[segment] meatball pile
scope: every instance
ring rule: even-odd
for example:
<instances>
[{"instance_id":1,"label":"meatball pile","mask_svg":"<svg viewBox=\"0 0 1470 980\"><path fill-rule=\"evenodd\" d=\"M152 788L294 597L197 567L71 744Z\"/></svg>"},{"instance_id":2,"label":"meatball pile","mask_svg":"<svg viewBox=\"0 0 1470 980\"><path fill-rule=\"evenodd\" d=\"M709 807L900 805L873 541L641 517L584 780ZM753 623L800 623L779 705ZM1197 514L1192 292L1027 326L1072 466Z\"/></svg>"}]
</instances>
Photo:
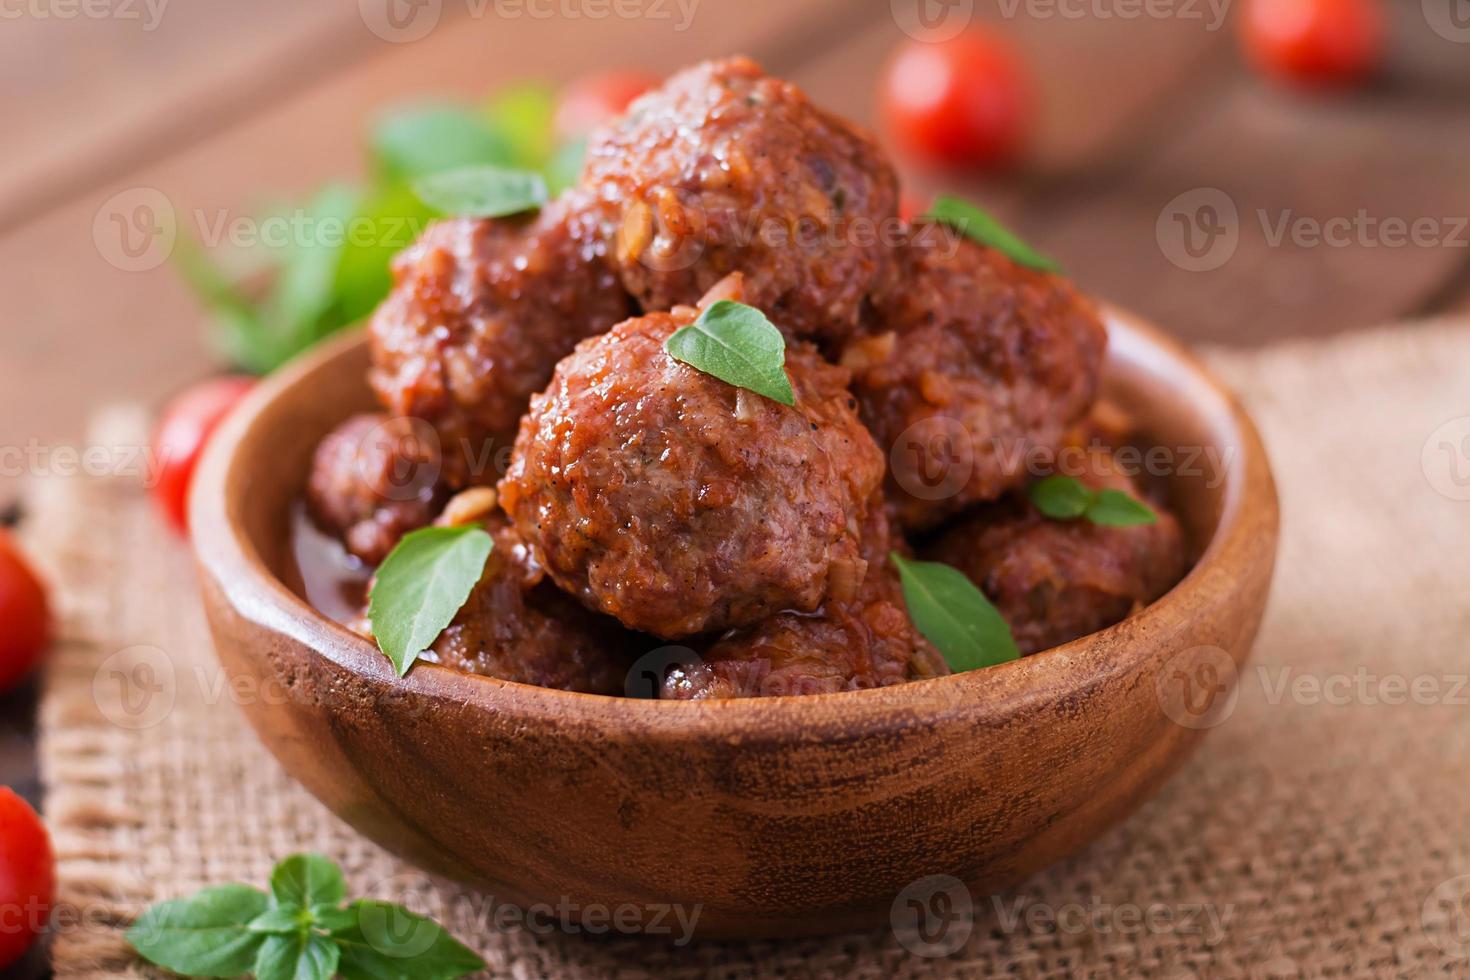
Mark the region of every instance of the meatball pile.
<instances>
[{"instance_id":1,"label":"meatball pile","mask_svg":"<svg viewBox=\"0 0 1470 980\"><path fill-rule=\"evenodd\" d=\"M623 693L640 655L685 648L655 694L683 700L817 694L885 686L948 674L946 662L910 619L892 553L955 565L992 599L1028 653L1104 628L1161 595L1184 573L1187 548L1178 521L1095 445L1080 481L1148 498L1159 521L1125 528L1049 520L1028 503L1027 487L1045 461L1089 431L1106 340L1095 306L1060 276L1026 267L944 226L898 220L896 172L872 139L745 58L704 63L675 75L591 137L580 184L530 217L442 220L394 262L394 288L371 320L371 385L386 413L353 417L320 444L306 492L310 513L365 564L379 563L405 533L431 523L481 522L495 541L479 585L424 659L509 680L590 693ZM720 299L758 307L786 338L785 369L795 400L786 406L671 357L664 342Z\"/></svg>"}]
</instances>

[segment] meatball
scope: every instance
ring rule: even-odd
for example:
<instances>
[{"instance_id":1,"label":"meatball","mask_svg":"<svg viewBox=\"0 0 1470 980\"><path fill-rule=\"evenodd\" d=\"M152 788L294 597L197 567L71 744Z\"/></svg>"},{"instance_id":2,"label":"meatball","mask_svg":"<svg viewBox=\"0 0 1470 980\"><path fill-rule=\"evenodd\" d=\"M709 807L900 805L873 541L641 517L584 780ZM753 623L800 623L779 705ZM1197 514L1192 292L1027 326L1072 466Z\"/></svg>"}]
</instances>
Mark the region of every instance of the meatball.
<instances>
[{"instance_id":1,"label":"meatball","mask_svg":"<svg viewBox=\"0 0 1470 980\"><path fill-rule=\"evenodd\" d=\"M1024 483L1032 454L1054 451L1068 430L1085 417L1094 400L1106 336L1093 304L1062 278L1015 264L1006 256L937 225L920 225L896 254L897 274L876 296L866 333L845 346L839 360L854 372L853 390L861 402L862 416L889 459L888 497L898 519L906 528L930 528L970 504L991 500Z\"/></svg>"},{"instance_id":2,"label":"meatball","mask_svg":"<svg viewBox=\"0 0 1470 980\"><path fill-rule=\"evenodd\" d=\"M1178 520L1158 503L1149 502L1159 518L1155 524L1129 527L1103 527L1083 520L1059 521L1045 517L1028 501L1017 496L989 506L942 532L926 551L925 557L951 564L965 573L994 603L1011 628L1021 653L1037 652L1095 632L1124 619L1137 608L1158 598L1181 578L1186 568L1186 544ZM1132 481L1113 466L1107 454L1097 454L1080 479L1094 489L1111 488L1140 496Z\"/></svg>"},{"instance_id":3,"label":"meatball","mask_svg":"<svg viewBox=\"0 0 1470 980\"><path fill-rule=\"evenodd\" d=\"M417 419L370 413L354 416L323 438L315 453L307 487L308 508L319 525L342 540L348 551L369 564L379 564L406 533L429 524L448 495L440 479L441 464L438 441L432 429Z\"/></svg>"},{"instance_id":4,"label":"meatball","mask_svg":"<svg viewBox=\"0 0 1470 980\"><path fill-rule=\"evenodd\" d=\"M381 403L393 413L426 419L437 430L443 445L446 480L454 487L495 482L531 395L545 386L555 365L580 339L603 332L634 311L605 256L584 198L569 193L534 216L499 219L454 219L437 223L393 262L395 287L371 320L371 384Z\"/></svg>"},{"instance_id":5,"label":"meatball","mask_svg":"<svg viewBox=\"0 0 1470 980\"><path fill-rule=\"evenodd\" d=\"M663 87L636 100L625 115L594 134L589 144L582 183L602 201L612 253L625 285L648 311L696 301L712 284L735 270L746 274L752 302L793 337L841 338L853 330L866 293L889 264L898 200L896 173L868 134L814 106L797 86L768 76L749 58L705 62L672 76Z\"/></svg>"},{"instance_id":6,"label":"meatball","mask_svg":"<svg viewBox=\"0 0 1470 980\"><path fill-rule=\"evenodd\" d=\"M886 686L949 673L948 664L912 623L889 552L903 545L891 539L887 519L880 502L873 503L865 529L862 552L867 565L854 594L831 597L816 614L781 612L752 627L731 631L714 644L696 664L675 667L666 678L660 695L666 699L691 700L826 693Z\"/></svg>"},{"instance_id":7,"label":"meatball","mask_svg":"<svg viewBox=\"0 0 1470 980\"><path fill-rule=\"evenodd\" d=\"M532 558L531 552L503 515L496 513L483 521L495 542L481 578L456 617L421 659L457 669L520 683L588 693L622 694L635 647L634 637L616 623L590 613L551 584Z\"/></svg>"},{"instance_id":8,"label":"meatball","mask_svg":"<svg viewBox=\"0 0 1470 980\"><path fill-rule=\"evenodd\" d=\"M882 481L882 457L858 419L844 372L801 345L787 349L786 367L797 401L791 408L710 376L667 355L662 344L675 330L693 321L698 311L685 307L626 321L605 335L585 341L559 365L547 391L535 397L517 440L508 474L500 485L503 504L519 531L537 548L551 577L595 611L608 613L630 627L669 639L754 623L781 609L814 610L828 594L829 582L850 575L859 558L859 532L871 497Z\"/></svg>"}]
</instances>

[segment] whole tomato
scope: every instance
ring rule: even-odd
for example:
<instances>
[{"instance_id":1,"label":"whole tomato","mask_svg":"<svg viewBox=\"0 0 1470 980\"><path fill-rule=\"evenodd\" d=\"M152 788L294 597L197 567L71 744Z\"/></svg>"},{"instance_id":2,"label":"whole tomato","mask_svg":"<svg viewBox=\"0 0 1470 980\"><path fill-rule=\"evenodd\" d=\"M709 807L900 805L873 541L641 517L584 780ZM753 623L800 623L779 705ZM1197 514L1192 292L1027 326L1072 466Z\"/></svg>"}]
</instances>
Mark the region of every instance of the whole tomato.
<instances>
[{"instance_id":1,"label":"whole tomato","mask_svg":"<svg viewBox=\"0 0 1470 980\"><path fill-rule=\"evenodd\" d=\"M1239 23L1245 48L1252 61L1265 73L1296 85L1320 88L1348 86L1367 77L1381 63L1386 41L1385 15L1380 0L1247 0Z\"/></svg>"},{"instance_id":2,"label":"whole tomato","mask_svg":"<svg viewBox=\"0 0 1470 980\"><path fill-rule=\"evenodd\" d=\"M169 524L181 534L187 534L187 498L193 475L208 438L228 413L254 385L255 378L233 375L210 379L185 390L166 406L154 435L153 449L160 468L153 492L155 500Z\"/></svg>"},{"instance_id":3,"label":"whole tomato","mask_svg":"<svg viewBox=\"0 0 1470 980\"><path fill-rule=\"evenodd\" d=\"M559 140L568 141L580 138L605 121L622 113L635 98L659 84L657 77L639 71L621 70L598 73L583 77L570 83L563 92L554 119L554 130Z\"/></svg>"},{"instance_id":4,"label":"whole tomato","mask_svg":"<svg viewBox=\"0 0 1470 980\"><path fill-rule=\"evenodd\" d=\"M880 112L884 126L901 151L918 160L950 167L995 168L1011 163L1018 156L1030 128L1033 102L1031 81L1023 63L1004 38L973 29L944 42L934 43L910 40L899 47L883 72L879 94Z\"/></svg>"},{"instance_id":5,"label":"whole tomato","mask_svg":"<svg viewBox=\"0 0 1470 980\"><path fill-rule=\"evenodd\" d=\"M7 532L0 531L0 692L8 691L29 675L38 663L50 640L51 623L46 590Z\"/></svg>"},{"instance_id":6,"label":"whole tomato","mask_svg":"<svg viewBox=\"0 0 1470 980\"><path fill-rule=\"evenodd\" d=\"M34 810L9 787L0 786L0 971L19 960L45 929L55 900L55 877L54 858L48 834Z\"/></svg>"}]
</instances>

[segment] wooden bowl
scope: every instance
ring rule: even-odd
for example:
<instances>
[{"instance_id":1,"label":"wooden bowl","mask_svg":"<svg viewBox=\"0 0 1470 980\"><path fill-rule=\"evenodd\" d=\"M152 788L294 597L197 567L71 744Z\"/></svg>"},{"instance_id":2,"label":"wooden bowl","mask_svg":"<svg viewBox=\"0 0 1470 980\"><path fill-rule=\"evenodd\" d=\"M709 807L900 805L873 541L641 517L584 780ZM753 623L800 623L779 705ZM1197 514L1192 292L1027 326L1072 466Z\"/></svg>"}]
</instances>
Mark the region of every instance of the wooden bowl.
<instances>
[{"instance_id":1,"label":"wooden bowl","mask_svg":"<svg viewBox=\"0 0 1470 980\"><path fill-rule=\"evenodd\" d=\"M206 607L220 658L229 674L286 697L261 697L245 708L257 733L290 774L364 835L421 866L473 884L502 901L583 909L634 905L651 932L660 905L698 906L700 936L769 936L819 933L886 924L900 891L929 875L954 875L980 896L1007 886L1084 846L1153 793L1233 704L1235 672L1247 657L1265 606L1277 543L1278 509L1271 473L1258 435L1231 395L1173 340L1123 314L1111 312L1106 394L1137 417L1151 442L1172 454L1169 493L1201 556L1187 577L1160 601L1110 629L1004 666L881 690L709 703L622 699L524 686L421 663L400 680L374 646L317 613L285 585L291 505L302 491L312 450L321 436L350 413L372 406L363 378L368 356L360 334L336 340L266 381L218 433L199 472L192 499L192 524Z\"/></svg>"}]
</instances>

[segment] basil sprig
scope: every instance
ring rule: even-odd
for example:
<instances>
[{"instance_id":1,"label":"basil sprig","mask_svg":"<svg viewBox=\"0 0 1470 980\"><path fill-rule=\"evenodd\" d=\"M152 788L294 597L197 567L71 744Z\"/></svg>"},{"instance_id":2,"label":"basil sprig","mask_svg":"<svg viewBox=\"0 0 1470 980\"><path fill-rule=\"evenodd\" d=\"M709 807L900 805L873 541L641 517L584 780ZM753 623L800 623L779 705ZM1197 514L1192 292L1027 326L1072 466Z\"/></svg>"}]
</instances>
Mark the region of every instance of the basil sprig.
<instances>
[{"instance_id":1,"label":"basil sprig","mask_svg":"<svg viewBox=\"0 0 1470 980\"><path fill-rule=\"evenodd\" d=\"M270 894L239 883L208 888L189 897L164 902L148 908L127 932L127 940L142 957L173 972L192 977L231 977L252 974L260 980L326 980L334 975L353 980L378 980L385 977L449 980L486 968L482 959L432 922L391 903L363 900L344 906L346 887L340 868L321 855L298 854L281 861L272 873Z\"/></svg>"},{"instance_id":2,"label":"basil sprig","mask_svg":"<svg viewBox=\"0 0 1470 980\"><path fill-rule=\"evenodd\" d=\"M493 166L476 166L433 174L419 179L411 185L413 192L423 203L442 213L459 217L490 218L512 215L539 208L547 201L549 193L546 179L539 173Z\"/></svg>"},{"instance_id":3,"label":"basil sprig","mask_svg":"<svg viewBox=\"0 0 1470 980\"><path fill-rule=\"evenodd\" d=\"M962 199L950 196L939 196L924 218L952 227L978 243L997 250L1019 264L1046 272L1060 272L1059 264L1036 250L986 212Z\"/></svg>"},{"instance_id":4,"label":"basil sprig","mask_svg":"<svg viewBox=\"0 0 1470 980\"><path fill-rule=\"evenodd\" d=\"M795 396L785 369L785 338L759 309L730 300L722 300L712 304L702 312L694 324L679 329L664 342L664 349L672 357L716 378L789 406L795 405Z\"/></svg>"},{"instance_id":5,"label":"basil sprig","mask_svg":"<svg viewBox=\"0 0 1470 980\"><path fill-rule=\"evenodd\" d=\"M493 547L493 538L482 528L474 526L422 528L404 536L378 568L370 595L368 618L379 648L390 658L400 678L451 623L477 583Z\"/></svg>"},{"instance_id":6,"label":"basil sprig","mask_svg":"<svg viewBox=\"0 0 1470 980\"><path fill-rule=\"evenodd\" d=\"M1031 485L1029 495L1032 502L1043 514L1052 519L1066 521L1084 518L1095 525L1117 527L1149 525L1157 522L1157 514L1147 505L1122 491L1110 488L1095 491L1071 476L1053 475Z\"/></svg>"},{"instance_id":7,"label":"basil sprig","mask_svg":"<svg viewBox=\"0 0 1470 980\"><path fill-rule=\"evenodd\" d=\"M1017 659L1021 656L1009 627L991 602L962 572L946 564L908 560L895 552L889 557L898 571L910 617L920 631L940 652L953 672L963 672L991 666Z\"/></svg>"}]
</instances>

